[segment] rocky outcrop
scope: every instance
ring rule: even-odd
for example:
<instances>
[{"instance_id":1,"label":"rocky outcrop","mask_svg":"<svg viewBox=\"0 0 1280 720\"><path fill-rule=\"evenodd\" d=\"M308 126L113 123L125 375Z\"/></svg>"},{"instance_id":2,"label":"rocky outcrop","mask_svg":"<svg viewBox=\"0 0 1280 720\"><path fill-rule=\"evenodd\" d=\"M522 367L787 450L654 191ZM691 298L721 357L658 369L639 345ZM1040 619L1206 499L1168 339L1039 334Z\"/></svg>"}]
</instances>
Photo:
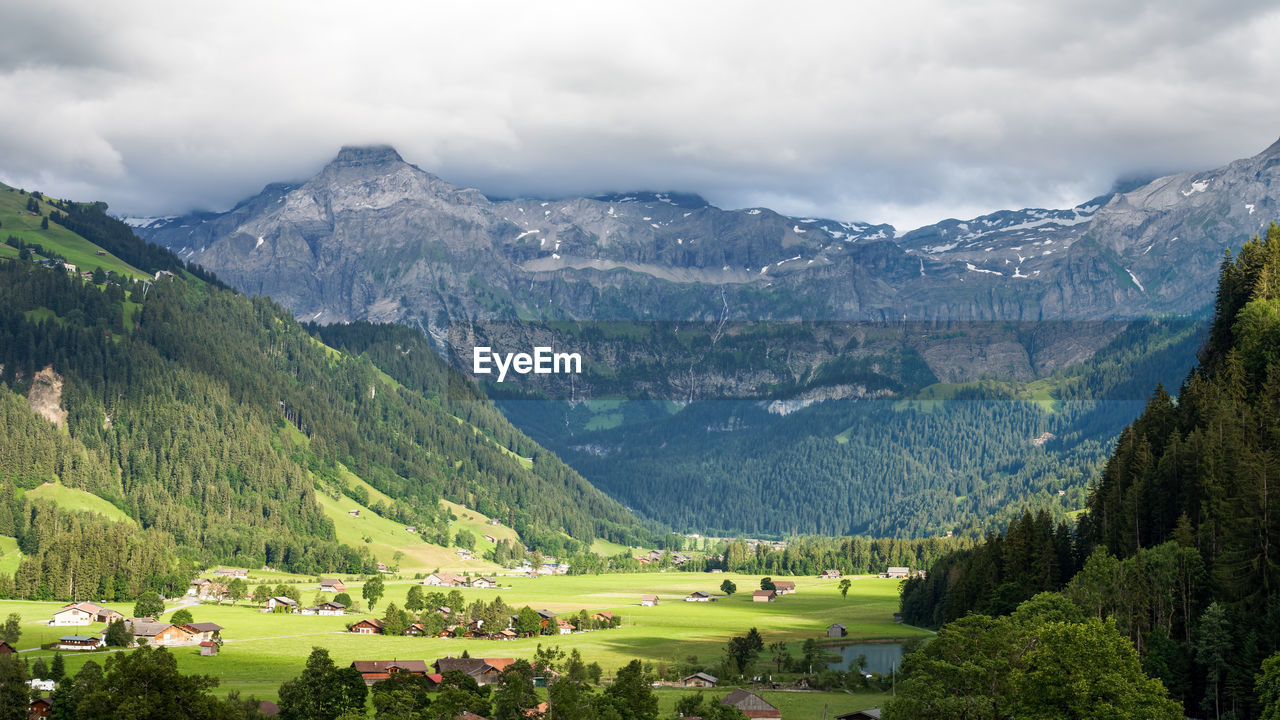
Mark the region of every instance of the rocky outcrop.
<instances>
[{"instance_id":1,"label":"rocky outcrop","mask_svg":"<svg viewBox=\"0 0 1280 720\"><path fill-rule=\"evenodd\" d=\"M34 374L28 394L28 403L32 411L60 427L65 426L69 412L61 407L63 384L63 377L53 370L51 365Z\"/></svg>"}]
</instances>

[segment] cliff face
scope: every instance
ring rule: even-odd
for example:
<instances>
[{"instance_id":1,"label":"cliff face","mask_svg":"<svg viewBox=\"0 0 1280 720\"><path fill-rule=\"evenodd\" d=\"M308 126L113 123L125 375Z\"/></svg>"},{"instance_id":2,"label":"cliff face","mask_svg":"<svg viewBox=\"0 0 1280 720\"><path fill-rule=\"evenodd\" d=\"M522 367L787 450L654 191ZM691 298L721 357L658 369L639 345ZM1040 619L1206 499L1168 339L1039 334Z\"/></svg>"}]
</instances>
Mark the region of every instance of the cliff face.
<instances>
[{"instance_id":1,"label":"cliff face","mask_svg":"<svg viewBox=\"0 0 1280 720\"><path fill-rule=\"evenodd\" d=\"M461 338L513 332L496 324L561 321L702 322L710 326L727 321L917 323L932 329L986 324L967 341L901 337L894 350L917 354L940 379L960 380L996 373L1034 377L1098 349L1126 319L1150 314L1195 312L1209 304L1223 249L1237 247L1276 216L1279 190L1271 184L1280 167L1280 142L1259 155L1215 170L1164 177L1130 192L1103 196L1070 210L1008 210L965 221L949 220L899 236L891 226L784 216L764 208L721 210L690 194L644 193L558 200L491 201L475 190L458 188L402 160L391 147L345 148L318 175L300 184L275 184L226 213L195 215L143 224L137 232L209 268L247 292L270 295L302 318L325 323L364 319L417 325L459 357L470 349ZM999 322L1057 322L1058 329L1030 345L1025 332L998 330ZM1108 321L1108 333L1061 328L1078 322ZM793 372L756 367L775 380ZM810 372L839 351L806 366Z\"/></svg>"}]
</instances>

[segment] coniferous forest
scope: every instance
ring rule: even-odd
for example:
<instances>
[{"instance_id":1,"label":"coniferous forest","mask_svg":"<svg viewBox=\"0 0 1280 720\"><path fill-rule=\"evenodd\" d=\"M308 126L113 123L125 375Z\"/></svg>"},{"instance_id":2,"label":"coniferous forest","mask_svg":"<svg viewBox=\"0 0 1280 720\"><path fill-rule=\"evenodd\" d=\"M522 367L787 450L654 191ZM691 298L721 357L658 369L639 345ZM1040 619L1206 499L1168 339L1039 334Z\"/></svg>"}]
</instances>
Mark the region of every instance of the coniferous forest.
<instances>
[{"instance_id":1,"label":"coniferous forest","mask_svg":"<svg viewBox=\"0 0 1280 720\"><path fill-rule=\"evenodd\" d=\"M438 500L453 499L513 525L527 544L548 554L572 554L598 536L624 543L651 542L654 534L549 453L512 428L476 390L440 360L421 337L401 328L361 325L336 328L323 336L348 352L326 346L269 299L250 298L184 271L168 251L122 249L145 267L154 256L177 273L152 281L96 272L93 279L25 262L0 262L0 434L0 533L17 537L25 558L14 577L0 576L0 592L20 597L124 599L152 589L171 594L186 584L195 565L223 562L304 572L372 570L376 558L335 541L333 526L316 503L316 492L348 492L340 479L343 466L397 500L402 521L420 526L425 540L447 541L448 519ZM25 492L50 482L105 498L129 519L115 525L100 516L68 513ZM62 428L32 413L26 397L47 367L61 380ZM128 227L102 214L101 207L62 205L91 240L108 231L123 248Z\"/></svg>"},{"instance_id":2,"label":"coniferous forest","mask_svg":"<svg viewBox=\"0 0 1280 720\"><path fill-rule=\"evenodd\" d=\"M1263 663L1280 649L1280 568L1272 542L1280 542L1276 473L1280 456L1280 226L1274 225L1223 262L1213 321L1197 365L1180 386L1176 399L1157 386L1140 417L1124 430L1089 495L1087 508L1075 528L1028 514L1001 534L937 561L927 578L906 581L901 598L905 621L931 627L962 621L967 613L1006 616L1041 591L1057 591L1088 617L1104 618L1133 643L1146 673L1161 680L1189 716L1252 718L1273 711L1276 663Z\"/></svg>"}]
</instances>

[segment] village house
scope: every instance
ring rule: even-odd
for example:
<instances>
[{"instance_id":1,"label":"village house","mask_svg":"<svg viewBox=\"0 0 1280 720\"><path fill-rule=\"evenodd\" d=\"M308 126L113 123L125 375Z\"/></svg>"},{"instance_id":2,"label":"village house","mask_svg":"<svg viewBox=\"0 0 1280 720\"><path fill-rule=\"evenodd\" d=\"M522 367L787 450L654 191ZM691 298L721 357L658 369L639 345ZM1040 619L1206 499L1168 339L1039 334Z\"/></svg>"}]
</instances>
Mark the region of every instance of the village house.
<instances>
[{"instance_id":1,"label":"village house","mask_svg":"<svg viewBox=\"0 0 1280 720\"><path fill-rule=\"evenodd\" d=\"M597 621L608 624L613 624L616 616L612 613L608 611L602 611L595 613L592 617Z\"/></svg>"},{"instance_id":2,"label":"village house","mask_svg":"<svg viewBox=\"0 0 1280 720\"><path fill-rule=\"evenodd\" d=\"M885 573L880 574L880 578L891 579L907 579L910 575L910 567L890 566Z\"/></svg>"},{"instance_id":3,"label":"village house","mask_svg":"<svg viewBox=\"0 0 1280 720\"><path fill-rule=\"evenodd\" d=\"M56 681L49 679L40 679L34 678L27 681L26 683L31 689L46 692L52 692L56 687Z\"/></svg>"},{"instance_id":4,"label":"village house","mask_svg":"<svg viewBox=\"0 0 1280 720\"><path fill-rule=\"evenodd\" d=\"M506 669L510 665L515 662L515 658L508 657L504 658L484 658L484 661L500 673Z\"/></svg>"},{"instance_id":5,"label":"village house","mask_svg":"<svg viewBox=\"0 0 1280 720\"><path fill-rule=\"evenodd\" d=\"M712 598L710 594L702 591L695 591L685 598L685 602L709 602Z\"/></svg>"},{"instance_id":6,"label":"village house","mask_svg":"<svg viewBox=\"0 0 1280 720\"><path fill-rule=\"evenodd\" d=\"M411 533L415 533L416 535L416 527L414 526L406 526L405 531Z\"/></svg>"},{"instance_id":7,"label":"village house","mask_svg":"<svg viewBox=\"0 0 1280 720\"><path fill-rule=\"evenodd\" d=\"M384 631L382 621L376 618L367 618L354 623L350 628L350 632L357 634L380 634Z\"/></svg>"},{"instance_id":8,"label":"village house","mask_svg":"<svg viewBox=\"0 0 1280 720\"><path fill-rule=\"evenodd\" d=\"M31 701L28 707L28 720L47 720L51 717L52 711L51 700L44 698L38 698Z\"/></svg>"},{"instance_id":9,"label":"village house","mask_svg":"<svg viewBox=\"0 0 1280 720\"><path fill-rule=\"evenodd\" d=\"M217 656L219 649L219 645L216 641L208 640L200 642L200 655L204 657L210 657Z\"/></svg>"},{"instance_id":10,"label":"village house","mask_svg":"<svg viewBox=\"0 0 1280 720\"><path fill-rule=\"evenodd\" d=\"M753 602L772 602L777 598L777 593L773 590L767 590L764 589L760 590L753 591L752 598Z\"/></svg>"},{"instance_id":11,"label":"village house","mask_svg":"<svg viewBox=\"0 0 1280 720\"><path fill-rule=\"evenodd\" d=\"M839 638L847 635L847 627L840 623L833 623L827 627L827 636L830 638Z\"/></svg>"},{"instance_id":12,"label":"village house","mask_svg":"<svg viewBox=\"0 0 1280 720\"><path fill-rule=\"evenodd\" d=\"M855 711L835 716L837 720L880 720L882 711L878 708L872 708L870 709Z\"/></svg>"},{"instance_id":13,"label":"village house","mask_svg":"<svg viewBox=\"0 0 1280 720\"><path fill-rule=\"evenodd\" d=\"M792 594L796 592L796 585L794 581L774 581L774 590L779 595Z\"/></svg>"},{"instance_id":14,"label":"village house","mask_svg":"<svg viewBox=\"0 0 1280 720\"><path fill-rule=\"evenodd\" d=\"M388 567L382 562L377 562L376 564L377 572L384 573L388 572Z\"/></svg>"},{"instance_id":15,"label":"village house","mask_svg":"<svg viewBox=\"0 0 1280 720\"><path fill-rule=\"evenodd\" d=\"M450 573L433 573L428 575L423 579L422 584L432 586L455 587L463 584L463 579Z\"/></svg>"},{"instance_id":16,"label":"village house","mask_svg":"<svg viewBox=\"0 0 1280 720\"><path fill-rule=\"evenodd\" d=\"M133 634L135 644L140 645L144 644L154 647L168 647L194 644L194 635L183 627L164 622L151 621L137 618L131 618L124 621L127 629ZM101 638L105 641L106 630L102 630Z\"/></svg>"},{"instance_id":17,"label":"village house","mask_svg":"<svg viewBox=\"0 0 1280 720\"><path fill-rule=\"evenodd\" d=\"M499 587L496 579L488 577L478 577L471 580L470 586L474 588L491 589Z\"/></svg>"},{"instance_id":18,"label":"village house","mask_svg":"<svg viewBox=\"0 0 1280 720\"><path fill-rule=\"evenodd\" d=\"M715 688L719 680L716 677L703 672L699 672L682 679L682 686L686 688Z\"/></svg>"},{"instance_id":19,"label":"village house","mask_svg":"<svg viewBox=\"0 0 1280 720\"><path fill-rule=\"evenodd\" d=\"M97 604L90 602L80 602L67 605L55 612L48 624L52 626L77 626L88 625L96 621L103 609Z\"/></svg>"},{"instance_id":20,"label":"village house","mask_svg":"<svg viewBox=\"0 0 1280 720\"><path fill-rule=\"evenodd\" d=\"M720 700L722 704L735 707L744 713L749 718L753 720L781 720L781 712L759 696L744 689L736 689Z\"/></svg>"},{"instance_id":21,"label":"village house","mask_svg":"<svg viewBox=\"0 0 1280 720\"><path fill-rule=\"evenodd\" d=\"M200 642L213 640L224 628L216 623L208 622L195 622L181 625L180 627L192 635L193 640Z\"/></svg>"},{"instance_id":22,"label":"village house","mask_svg":"<svg viewBox=\"0 0 1280 720\"><path fill-rule=\"evenodd\" d=\"M299 603L287 597L281 596L275 596L268 599L265 605L264 612L276 612L278 608L283 607L285 613L296 613L299 609Z\"/></svg>"},{"instance_id":23,"label":"village house","mask_svg":"<svg viewBox=\"0 0 1280 720\"><path fill-rule=\"evenodd\" d=\"M347 514L352 517L359 517L360 513L360 509L350 509Z\"/></svg>"},{"instance_id":24,"label":"village house","mask_svg":"<svg viewBox=\"0 0 1280 720\"><path fill-rule=\"evenodd\" d=\"M196 595L202 600L211 600L220 602L229 595L229 590L225 584L214 582L208 582L200 588Z\"/></svg>"},{"instance_id":25,"label":"village house","mask_svg":"<svg viewBox=\"0 0 1280 720\"><path fill-rule=\"evenodd\" d=\"M658 595L642 595L640 601L640 605L646 607L656 606L659 601Z\"/></svg>"},{"instance_id":26,"label":"village house","mask_svg":"<svg viewBox=\"0 0 1280 720\"><path fill-rule=\"evenodd\" d=\"M377 682L388 679L394 676L424 676L428 674L428 668L424 660L389 660L376 660L366 661L356 660L349 666L356 669L361 675L366 685L371 686Z\"/></svg>"},{"instance_id":27,"label":"village house","mask_svg":"<svg viewBox=\"0 0 1280 720\"><path fill-rule=\"evenodd\" d=\"M481 686L487 685L497 682L501 671L489 662L489 659L475 658L461 658L445 657L437 660L433 665L437 672L442 675L448 671L456 670L471 677ZM493 659L501 664L502 659Z\"/></svg>"},{"instance_id":28,"label":"village house","mask_svg":"<svg viewBox=\"0 0 1280 720\"><path fill-rule=\"evenodd\" d=\"M328 601L312 607L302 609L300 614L307 615L332 616L340 616L344 615L346 606L342 603Z\"/></svg>"},{"instance_id":29,"label":"village house","mask_svg":"<svg viewBox=\"0 0 1280 720\"><path fill-rule=\"evenodd\" d=\"M124 618L123 614L116 610L108 608L104 608L98 613L97 622L105 623L109 624L118 620L123 620Z\"/></svg>"},{"instance_id":30,"label":"village house","mask_svg":"<svg viewBox=\"0 0 1280 720\"><path fill-rule=\"evenodd\" d=\"M4 641L0 641L0 654L12 654L17 652L8 642Z\"/></svg>"},{"instance_id":31,"label":"village house","mask_svg":"<svg viewBox=\"0 0 1280 720\"><path fill-rule=\"evenodd\" d=\"M215 571L216 574L228 577L239 578L247 578L249 573L247 569L239 568L220 568Z\"/></svg>"},{"instance_id":32,"label":"village house","mask_svg":"<svg viewBox=\"0 0 1280 720\"><path fill-rule=\"evenodd\" d=\"M345 584L340 579L332 578L325 578L321 580L321 592L334 593L339 593L346 592L347 588Z\"/></svg>"},{"instance_id":33,"label":"village house","mask_svg":"<svg viewBox=\"0 0 1280 720\"><path fill-rule=\"evenodd\" d=\"M819 577L822 579L839 579L841 576L841 572L837 570L833 569L828 569L823 572Z\"/></svg>"},{"instance_id":34,"label":"village house","mask_svg":"<svg viewBox=\"0 0 1280 720\"><path fill-rule=\"evenodd\" d=\"M98 637L74 635L69 635L60 637L58 643L58 649L66 651L95 650L100 646L101 641Z\"/></svg>"},{"instance_id":35,"label":"village house","mask_svg":"<svg viewBox=\"0 0 1280 720\"><path fill-rule=\"evenodd\" d=\"M556 621L559 634L564 635L572 634L575 629L573 625L561 618L557 618Z\"/></svg>"},{"instance_id":36,"label":"village house","mask_svg":"<svg viewBox=\"0 0 1280 720\"><path fill-rule=\"evenodd\" d=\"M494 536L485 534L487 535L483 535L483 538L487 541L491 543L496 544L497 540Z\"/></svg>"}]
</instances>

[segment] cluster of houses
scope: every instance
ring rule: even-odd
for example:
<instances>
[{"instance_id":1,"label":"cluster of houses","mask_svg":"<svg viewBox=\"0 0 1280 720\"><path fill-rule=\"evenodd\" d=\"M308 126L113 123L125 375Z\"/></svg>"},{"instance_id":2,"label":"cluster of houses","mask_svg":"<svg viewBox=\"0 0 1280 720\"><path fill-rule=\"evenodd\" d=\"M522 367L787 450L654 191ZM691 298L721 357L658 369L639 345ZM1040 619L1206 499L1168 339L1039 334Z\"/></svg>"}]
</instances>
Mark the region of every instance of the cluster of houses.
<instances>
[{"instance_id":1,"label":"cluster of houses","mask_svg":"<svg viewBox=\"0 0 1280 720\"><path fill-rule=\"evenodd\" d=\"M146 644L154 646L179 646L212 643L215 647L211 652L201 654L216 654L216 643L222 626L212 623L191 623L179 625L157 621L152 618L126 618L118 611L92 602L82 601L67 604L53 613L47 625L55 627L85 626L97 623L109 624L123 620L126 628L134 635L134 644ZM59 638L58 649L70 651L95 650L105 645L106 628L97 635L66 635Z\"/></svg>"},{"instance_id":2,"label":"cluster of houses","mask_svg":"<svg viewBox=\"0 0 1280 720\"><path fill-rule=\"evenodd\" d=\"M772 602L782 595L792 594L796 592L796 586L794 581L772 581L775 589L762 589L754 591L752 597L753 602Z\"/></svg>"},{"instance_id":3,"label":"cluster of houses","mask_svg":"<svg viewBox=\"0 0 1280 720\"><path fill-rule=\"evenodd\" d=\"M470 621L461 637L477 639L504 640L513 640L521 636L514 628L518 616L511 616L508 620L506 626L501 628L486 628L481 621ZM551 627L556 628L554 634L566 635L581 631L587 631L595 627L578 627L572 622L547 609L534 610L540 616L540 627L544 631ZM376 618L365 618L354 623L349 627L349 631L356 634L385 634L384 622ZM448 624L448 620L455 614L447 607L441 607L437 611L446 618L446 626L435 636L444 638L449 637L456 637L460 623ZM611 612L601 611L590 616L590 620L597 625L605 627L616 627L620 622L620 618ZM424 636L429 635L423 622L412 622L402 633L407 636Z\"/></svg>"},{"instance_id":4,"label":"cluster of houses","mask_svg":"<svg viewBox=\"0 0 1280 720\"><path fill-rule=\"evenodd\" d=\"M462 658L447 657L438 659L429 665L425 661L415 660L381 660L355 661L350 665L360 673L366 685L371 685L394 676L409 676L426 677L430 689L442 682L444 674L451 671L458 671L471 678L480 686L495 684L500 674L506 667L515 662L515 658Z\"/></svg>"},{"instance_id":5,"label":"cluster of houses","mask_svg":"<svg viewBox=\"0 0 1280 720\"><path fill-rule=\"evenodd\" d=\"M179 625L147 618L128 618L123 620L125 627L133 636L132 646L146 645L156 647L201 646L201 655L212 656L217 654L222 626L210 622L188 623ZM77 651L96 650L105 646L108 629L104 629L97 635L64 635L57 640L57 649L63 651Z\"/></svg>"},{"instance_id":6,"label":"cluster of houses","mask_svg":"<svg viewBox=\"0 0 1280 720\"><path fill-rule=\"evenodd\" d=\"M430 690L442 683L445 672L457 671L472 679L480 686L497 684L502 671L517 660L513 658L479 658L445 657L430 663L418 660L356 660L350 666L359 672L367 686L394 677L424 677ZM721 699L721 703L738 709L754 720L782 720L781 711L757 694L744 689L735 689ZM717 686L718 678L700 672L684 678L681 685L686 688L713 688ZM548 677L555 674L553 670L535 667L535 685L545 685ZM525 714L531 717L539 717L547 711L545 702ZM475 720L480 716L470 715L467 720Z\"/></svg>"},{"instance_id":7,"label":"cluster of houses","mask_svg":"<svg viewBox=\"0 0 1280 720\"><path fill-rule=\"evenodd\" d=\"M794 581L773 581L774 589L770 590L766 589L757 590L752 593L752 602L774 602L779 596L796 593L796 586ZM721 597L702 591L694 591L684 598L684 602L717 602ZM658 597L654 595L641 595L640 606L653 606L658 604Z\"/></svg>"},{"instance_id":8,"label":"cluster of houses","mask_svg":"<svg viewBox=\"0 0 1280 720\"><path fill-rule=\"evenodd\" d=\"M467 587L481 589L493 589L501 587L498 580L492 577L487 576L470 578L449 573L439 572L429 574L422 580L421 584L436 587Z\"/></svg>"},{"instance_id":9,"label":"cluster of houses","mask_svg":"<svg viewBox=\"0 0 1280 720\"><path fill-rule=\"evenodd\" d=\"M650 550L647 554L643 555L632 556L642 565L647 565L660 563L664 555L664 551L654 550ZM687 563L691 560L691 556L683 553L677 553L671 556L671 564L678 567Z\"/></svg>"},{"instance_id":10,"label":"cluster of houses","mask_svg":"<svg viewBox=\"0 0 1280 720\"><path fill-rule=\"evenodd\" d=\"M345 616L346 604L334 601L325 601L311 607L304 607L298 602L286 596L274 596L267 599L261 606L261 613L278 613L325 616Z\"/></svg>"}]
</instances>

